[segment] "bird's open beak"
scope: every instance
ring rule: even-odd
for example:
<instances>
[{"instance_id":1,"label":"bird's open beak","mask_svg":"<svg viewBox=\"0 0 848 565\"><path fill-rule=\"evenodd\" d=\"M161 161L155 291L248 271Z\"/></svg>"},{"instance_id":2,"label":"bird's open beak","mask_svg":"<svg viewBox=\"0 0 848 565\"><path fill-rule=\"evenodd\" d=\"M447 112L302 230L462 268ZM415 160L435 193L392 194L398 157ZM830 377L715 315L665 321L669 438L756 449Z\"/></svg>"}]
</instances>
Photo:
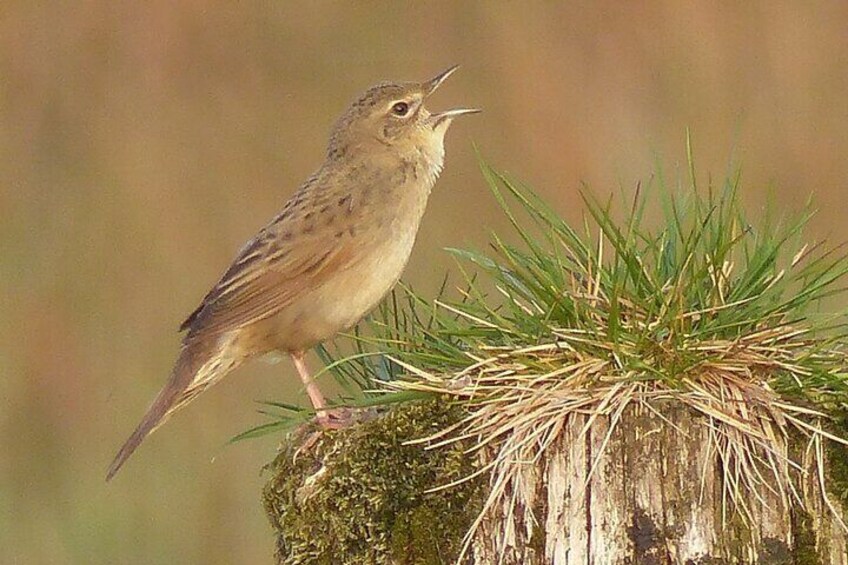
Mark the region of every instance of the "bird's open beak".
<instances>
[{"instance_id":1,"label":"bird's open beak","mask_svg":"<svg viewBox=\"0 0 848 565\"><path fill-rule=\"evenodd\" d=\"M453 65L433 78L423 83L423 88L424 96L427 97L437 90L437 89L441 84L446 79L458 69L460 65Z\"/></svg>"},{"instance_id":2,"label":"bird's open beak","mask_svg":"<svg viewBox=\"0 0 848 565\"><path fill-rule=\"evenodd\" d=\"M452 119L460 115L467 114L477 113L482 110L474 108L459 108L432 114L428 118L429 122L434 129L440 124L447 122L449 123ZM439 74L430 80L423 83L423 89L425 98L431 94L451 75L459 68L459 65L454 65Z\"/></svg>"}]
</instances>

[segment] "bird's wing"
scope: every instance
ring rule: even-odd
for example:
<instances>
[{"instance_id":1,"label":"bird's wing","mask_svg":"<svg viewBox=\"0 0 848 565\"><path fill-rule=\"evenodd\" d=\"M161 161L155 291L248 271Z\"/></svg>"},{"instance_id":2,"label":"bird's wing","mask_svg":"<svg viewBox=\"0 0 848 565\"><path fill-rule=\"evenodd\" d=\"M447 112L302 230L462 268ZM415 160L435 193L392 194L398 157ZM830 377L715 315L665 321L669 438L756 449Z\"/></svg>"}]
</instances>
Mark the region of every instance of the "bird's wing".
<instances>
[{"instance_id":1,"label":"bird's wing","mask_svg":"<svg viewBox=\"0 0 848 565\"><path fill-rule=\"evenodd\" d=\"M282 310L306 292L320 286L335 274L352 267L360 255L350 237L337 237L333 234L287 234L289 227L283 222L265 229L242 249L231 266L198 307L181 326L192 334L230 330L273 315Z\"/></svg>"},{"instance_id":2,"label":"bird's wing","mask_svg":"<svg viewBox=\"0 0 848 565\"><path fill-rule=\"evenodd\" d=\"M192 327L199 316L206 306L214 302L222 290L228 285L230 281L239 276L249 263L255 262L261 259L263 246L266 244L262 232L258 236L248 242L238 253L230 266L218 282L208 292L201 301L199 305L181 324L179 328L180 332L185 331Z\"/></svg>"}]
</instances>

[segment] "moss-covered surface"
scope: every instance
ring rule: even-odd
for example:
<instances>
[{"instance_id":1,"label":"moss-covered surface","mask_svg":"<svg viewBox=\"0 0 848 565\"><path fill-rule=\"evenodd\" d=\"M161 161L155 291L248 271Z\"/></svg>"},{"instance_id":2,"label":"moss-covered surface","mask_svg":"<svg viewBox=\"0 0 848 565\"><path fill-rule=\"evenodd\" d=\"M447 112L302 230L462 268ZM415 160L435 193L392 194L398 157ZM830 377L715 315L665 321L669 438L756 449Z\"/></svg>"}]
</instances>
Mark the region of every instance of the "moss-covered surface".
<instances>
[{"instance_id":1,"label":"moss-covered surface","mask_svg":"<svg viewBox=\"0 0 848 565\"><path fill-rule=\"evenodd\" d=\"M463 537L482 506L481 483L478 479L432 493L426 490L469 476L475 469L472 455L463 452L467 446L457 444L428 450L422 445L403 445L407 441L426 437L448 427L461 417L461 411L440 400L398 406L380 418L346 429L324 433L307 439L313 444L304 450L304 434L291 436L270 468L272 475L264 491L265 507L277 535L277 560L286 564L432 564L451 563L456 559Z\"/></svg>"},{"instance_id":2,"label":"moss-covered surface","mask_svg":"<svg viewBox=\"0 0 848 565\"><path fill-rule=\"evenodd\" d=\"M841 502L843 513L848 507L848 446L834 441L827 442L828 472L830 491ZM828 428L829 432L840 438L848 438L848 412L841 411L837 416L833 425Z\"/></svg>"},{"instance_id":3,"label":"moss-covered surface","mask_svg":"<svg viewBox=\"0 0 848 565\"><path fill-rule=\"evenodd\" d=\"M794 503L789 512L790 525L793 541L790 563L801 565L811 565L823 563L821 556L826 548L817 548L816 535L812 516L806 509ZM808 438L797 432L788 435L788 455L792 461L803 461L804 452L807 448Z\"/></svg>"},{"instance_id":4,"label":"moss-covered surface","mask_svg":"<svg viewBox=\"0 0 848 565\"><path fill-rule=\"evenodd\" d=\"M790 515L792 531L794 539L794 548L792 551L792 563L799 565L814 565L822 562L821 554L816 546L816 536L813 529L813 520L809 513L796 506L791 510Z\"/></svg>"}]
</instances>

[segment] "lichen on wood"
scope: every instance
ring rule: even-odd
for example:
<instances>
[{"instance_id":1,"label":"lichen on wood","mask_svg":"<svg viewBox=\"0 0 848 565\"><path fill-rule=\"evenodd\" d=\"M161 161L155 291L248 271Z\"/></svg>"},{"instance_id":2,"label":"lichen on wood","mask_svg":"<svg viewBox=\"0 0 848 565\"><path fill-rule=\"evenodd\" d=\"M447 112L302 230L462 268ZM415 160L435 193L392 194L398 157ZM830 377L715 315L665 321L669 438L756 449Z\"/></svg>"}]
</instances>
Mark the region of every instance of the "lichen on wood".
<instances>
[{"instance_id":1,"label":"lichen on wood","mask_svg":"<svg viewBox=\"0 0 848 565\"><path fill-rule=\"evenodd\" d=\"M269 467L271 475L264 492L265 507L277 536L277 562L283 564L445 564L455 561L463 538L480 509L480 480L472 480L441 490L430 490L467 477L475 471L474 457L465 453L462 443L435 449L407 442L427 437L455 423L462 412L444 402L433 400L398 407L375 419L347 429L312 435L308 432L293 434L284 442L276 459Z\"/></svg>"}]
</instances>

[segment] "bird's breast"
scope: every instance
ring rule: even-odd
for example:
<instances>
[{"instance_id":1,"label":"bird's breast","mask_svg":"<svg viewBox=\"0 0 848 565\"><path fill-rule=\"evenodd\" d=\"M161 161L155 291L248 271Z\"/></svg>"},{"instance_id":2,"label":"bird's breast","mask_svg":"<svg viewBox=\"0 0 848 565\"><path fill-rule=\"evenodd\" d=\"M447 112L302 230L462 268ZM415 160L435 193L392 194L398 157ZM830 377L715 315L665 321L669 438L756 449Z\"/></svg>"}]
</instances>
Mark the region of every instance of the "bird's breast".
<instances>
[{"instance_id":1,"label":"bird's breast","mask_svg":"<svg viewBox=\"0 0 848 565\"><path fill-rule=\"evenodd\" d=\"M395 239L360 247L356 252L360 255L351 267L337 271L317 288L302 296L277 316L273 322L274 330L278 335L278 348L290 351L306 349L331 337L338 332L353 326L378 304L397 282L409 258L415 236L414 230L407 233L397 234Z\"/></svg>"},{"instance_id":2,"label":"bird's breast","mask_svg":"<svg viewBox=\"0 0 848 565\"><path fill-rule=\"evenodd\" d=\"M379 303L398 281L409 259L432 185L420 170L417 178L408 174L406 182L399 177L390 192L371 187L370 191L356 190L351 193L351 217L342 235L354 258L347 266L336 271L317 287L302 295L273 320L270 330L277 333L278 348L291 351L308 348L331 337L336 333L353 326Z\"/></svg>"}]
</instances>

